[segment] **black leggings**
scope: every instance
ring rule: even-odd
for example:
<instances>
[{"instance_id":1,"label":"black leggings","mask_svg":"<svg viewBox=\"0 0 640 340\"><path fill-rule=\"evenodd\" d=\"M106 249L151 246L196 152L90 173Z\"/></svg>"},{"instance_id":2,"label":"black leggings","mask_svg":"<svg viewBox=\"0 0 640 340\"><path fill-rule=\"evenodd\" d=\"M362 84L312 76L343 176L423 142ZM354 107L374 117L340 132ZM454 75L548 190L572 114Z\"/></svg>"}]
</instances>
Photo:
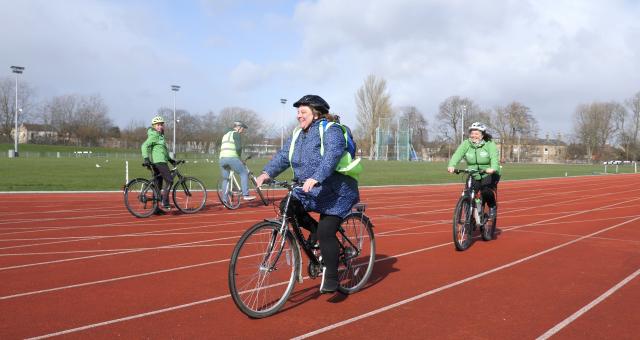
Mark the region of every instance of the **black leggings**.
<instances>
[{"instance_id":1,"label":"black leggings","mask_svg":"<svg viewBox=\"0 0 640 340\"><path fill-rule=\"evenodd\" d=\"M301 202L293 196L291 200L287 214L289 221L294 223L308 230L312 233L317 233L317 237L320 243L321 254L323 258L323 262L326 268L325 277L328 279L338 279L339 243L336 234L343 219L338 216L321 214L319 222L314 220L304 208ZM280 206L282 211L286 202L287 201L283 200Z\"/></svg>"},{"instance_id":2,"label":"black leggings","mask_svg":"<svg viewBox=\"0 0 640 340\"><path fill-rule=\"evenodd\" d=\"M496 207L497 204L496 199L496 194L498 182L500 181L500 175L494 173L479 180L473 180L473 187L476 192L480 190L483 200L487 203L490 208Z\"/></svg>"},{"instance_id":3,"label":"black leggings","mask_svg":"<svg viewBox=\"0 0 640 340\"><path fill-rule=\"evenodd\" d=\"M165 163L156 163L152 165L154 171L154 175L160 174L162 176L156 178L156 184L158 188L162 188L162 201L164 205L169 204L169 191L173 183L173 177L167 164Z\"/></svg>"}]
</instances>

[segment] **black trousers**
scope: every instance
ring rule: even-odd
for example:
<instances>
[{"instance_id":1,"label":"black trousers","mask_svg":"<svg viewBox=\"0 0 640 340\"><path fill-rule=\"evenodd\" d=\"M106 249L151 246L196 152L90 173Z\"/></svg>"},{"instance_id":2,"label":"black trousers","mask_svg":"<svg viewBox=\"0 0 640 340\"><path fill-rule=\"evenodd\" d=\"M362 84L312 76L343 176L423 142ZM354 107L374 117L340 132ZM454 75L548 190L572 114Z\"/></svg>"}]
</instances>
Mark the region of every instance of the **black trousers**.
<instances>
[{"instance_id":1,"label":"black trousers","mask_svg":"<svg viewBox=\"0 0 640 340\"><path fill-rule=\"evenodd\" d=\"M324 265L326 268L325 279L338 280L339 243L336 234L343 219L338 216L321 214L319 221L315 221L305 209L300 201L292 196L287 213L288 218L291 223L297 223L297 225L308 230L313 234L315 234L320 243L320 249ZM280 207L281 213L287 200L282 200Z\"/></svg>"},{"instance_id":2,"label":"black trousers","mask_svg":"<svg viewBox=\"0 0 640 340\"><path fill-rule=\"evenodd\" d=\"M164 205L169 205L169 192L171 187L173 183L173 177L167 164L165 163L156 163L152 165L154 171L154 175L160 174L162 176L156 178L156 184L158 188L162 188L162 201Z\"/></svg>"},{"instance_id":3,"label":"black trousers","mask_svg":"<svg viewBox=\"0 0 640 340\"><path fill-rule=\"evenodd\" d=\"M496 207L497 204L496 199L496 194L498 182L500 181L500 175L494 173L479 180L473 180L473 187L476 192L480 190L483 200L487 203L490 208Z\"/></svg>"}]
</instances>

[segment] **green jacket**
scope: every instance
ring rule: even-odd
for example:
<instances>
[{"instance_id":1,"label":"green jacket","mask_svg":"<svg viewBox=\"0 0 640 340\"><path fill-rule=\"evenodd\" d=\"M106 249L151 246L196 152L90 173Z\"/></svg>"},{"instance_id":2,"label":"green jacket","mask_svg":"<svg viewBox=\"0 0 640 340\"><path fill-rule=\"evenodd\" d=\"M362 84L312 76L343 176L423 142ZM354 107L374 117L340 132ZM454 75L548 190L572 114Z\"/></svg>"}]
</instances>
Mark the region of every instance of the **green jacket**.
<instances>
[{"instance_id":1,"label":"green jacket","mask_svg":"<svg viewBox=\"0 0 640 340\"><path fill-rule=\"evenodd\" d=\"M143 158L150 158L150 161L155 164L158 163L167 163L170 159L169 153L167 147L165 140L164 135L156 131L152 128L148 128L147 133L148 137L141 147L142 155Z\"/></svg>"},{"instance_id":2,"label":"green jacket","mask_svg":"<svg viewBox=\"0 0 640 340\"><path fill-rule=\"evenodd\" d=\"M455 167L464 158L469 168L473 169L484 170L490 168L495 170L497 174L501 174L501 168L499 162L499 152L494 141L486 141L477 146L468 139L459 146L451 158L448 164L448 167ZM487 174L477 174L473 177L478 180L489 175Z\"/></svg>"}]
</instances>

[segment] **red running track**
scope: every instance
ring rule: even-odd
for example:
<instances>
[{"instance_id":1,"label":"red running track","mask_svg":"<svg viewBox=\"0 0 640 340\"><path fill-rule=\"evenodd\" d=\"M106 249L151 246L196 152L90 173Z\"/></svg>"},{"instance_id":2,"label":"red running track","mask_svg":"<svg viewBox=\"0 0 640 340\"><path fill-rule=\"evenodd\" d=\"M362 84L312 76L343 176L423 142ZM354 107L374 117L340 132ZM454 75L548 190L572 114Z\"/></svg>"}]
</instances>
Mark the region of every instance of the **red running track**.
<instances>
[{"instance_id":1,"label":"red running track","mask_svg":"<svg viewBox=\"0 0 640 340\"><path fill-rule=\"evenodd\" d=\"M451 242L451 215L462 185L368 188L360 189L375 227L377 242L377 260L371 282L360 292L350 296L318 294L318 280L307 280L297 287L282 312L263 320L250 320L238 311L228 295L227 278L228 258L240 234L254 222L274 215L272 207L246 206L236 211L225 210L211 198L205 211L195 215L172 214L144 219L133 218L123 206L121 194L0 194L0 283L0 339L39 337L100 338L291 338L295 337L416 338L598 338L635 339L640 331L640 200L640 175L614 175L506 182L500 183L499 238L489 242L477 241L466 252L456 252Z\"/></svg>"}]
</instances>

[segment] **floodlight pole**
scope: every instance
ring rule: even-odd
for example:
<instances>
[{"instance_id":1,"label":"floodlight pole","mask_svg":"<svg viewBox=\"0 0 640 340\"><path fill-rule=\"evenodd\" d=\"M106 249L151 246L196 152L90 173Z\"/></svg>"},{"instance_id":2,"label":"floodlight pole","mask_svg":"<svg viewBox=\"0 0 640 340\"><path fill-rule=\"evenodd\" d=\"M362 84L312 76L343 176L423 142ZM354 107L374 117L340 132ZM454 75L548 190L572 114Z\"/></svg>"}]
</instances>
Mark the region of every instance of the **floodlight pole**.
<instances>
[{"instance_id":1,"label":"floodlight pole","mask_svg":"<svg viewBox=\"0 0 640 340\"><path fill-rule=\"evenodd\" d=\"M14 157L18 157L19 154L18 149L18 135L19 137L18 125L18 75L23 73L25 67L17 66L11 66L12 72L16 74L15 87L15 122L14 145Z\"/></svg>"},{"instance_id":2,"label":"floodlight pole","mask_svg":"<svg viewBox=\"0 0 640 340\"><path fill-rule=\"evenodd\" d=\"M176 85L171 85L171 89L173 92L173 131L172 156L175 160L176 154L176 132L177 128L176 119L176 94L178 90L179 92L180 86Z\"/></svg>"},{"instance_id":3,"label":"floodlight pole","mask_svg":"<svg viewBox=\"0 0 640 340\"><path fill-rule=\"evenodd\" d=\"M284 119L286 108L285 110L285 105L287 101L287 99L283 98L281 98L280 101L282 105L281 125L281 148L283 148L284 138Z\"/></svg>"},{"instance_id":4,"label":"floodlight pole","mask_svg":"<svg viewBox=\"0 0 640 340\"><path fill-rule=\"evenodd\" d=\"M466 105L462 105L461 120L461 144L464 140L464 134L465 130L464 123L464 116L466 109Z\"/></svg>"}]
</instances>

